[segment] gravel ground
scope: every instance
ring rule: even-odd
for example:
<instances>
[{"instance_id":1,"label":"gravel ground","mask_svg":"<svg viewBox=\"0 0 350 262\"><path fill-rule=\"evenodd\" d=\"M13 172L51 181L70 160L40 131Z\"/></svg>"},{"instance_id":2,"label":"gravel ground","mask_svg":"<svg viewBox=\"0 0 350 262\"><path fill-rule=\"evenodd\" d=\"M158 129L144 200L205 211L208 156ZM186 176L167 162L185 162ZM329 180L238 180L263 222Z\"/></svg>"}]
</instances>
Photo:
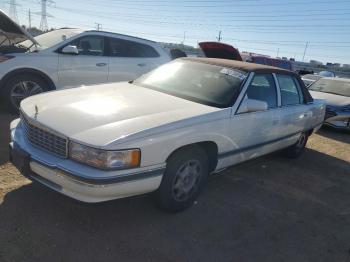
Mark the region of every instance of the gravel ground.
<instances>
[{"instance_id":1,"label":"gravel ground","mask_svg":"<svg viewBox=\"0 0 350 262\"><path fill-rule=\"evenodd\" d=\"M83 204L61 195L22 177L14 167L7 162L8 122L14 117L0 113L0 261L198 261L325 261L350 262L349 250L350 246L350 134L336 132L332 130L323 130L312 136L302 157L294 160L285 159L276 153L233 167L211 177L203 193L196 204L187 211L177 214L165 214L155 208L149 195L141 196L98 204Z\"/></svg>"}]
</instances>

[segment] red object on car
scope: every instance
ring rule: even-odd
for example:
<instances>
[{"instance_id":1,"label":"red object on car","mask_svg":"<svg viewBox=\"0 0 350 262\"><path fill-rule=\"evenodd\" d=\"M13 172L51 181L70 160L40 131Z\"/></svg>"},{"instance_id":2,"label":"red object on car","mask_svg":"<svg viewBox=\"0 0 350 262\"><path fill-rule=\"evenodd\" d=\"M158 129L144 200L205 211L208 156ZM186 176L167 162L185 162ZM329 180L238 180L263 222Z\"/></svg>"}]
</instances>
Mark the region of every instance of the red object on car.
<instances>
[{"instance_id":1,"label":"red object on car","mask_svg":"<svg viewBox=\"0 0 350 262\"><path fill-rule=\"evenodd\" d=\"M219 42L202 42L198 44L201 48L206 57L211 58L217 58L233 60L239 61L243 61L241 56L238 50L232 46L230 45Z\"/></svg>"}]
</instances>

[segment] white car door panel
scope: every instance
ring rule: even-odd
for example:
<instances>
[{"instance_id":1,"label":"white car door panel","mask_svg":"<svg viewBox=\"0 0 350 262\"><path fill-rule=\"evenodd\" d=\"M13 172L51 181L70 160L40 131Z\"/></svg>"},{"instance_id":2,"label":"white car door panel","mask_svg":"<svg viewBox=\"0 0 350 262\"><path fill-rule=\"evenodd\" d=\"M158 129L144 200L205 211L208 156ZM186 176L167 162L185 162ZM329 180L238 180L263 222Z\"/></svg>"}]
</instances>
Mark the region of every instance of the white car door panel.
<instances>
[{"instance_id":1,"label":"white car door panel","mask_svg":"<svg viewBox=\"0 0 350 262\"><path fill-rule=\"evenodd\" d=\"M76 55L72 54L64 54L60 53L58 59L58 78L59 86L72 87L82 85L88 85L107 82L108 78L108 66L109 60L107 56L104 56L104 37L100 36L85 36L73 41L70 45L76 45L80 54Z\"/></svg>"}]
</instances>

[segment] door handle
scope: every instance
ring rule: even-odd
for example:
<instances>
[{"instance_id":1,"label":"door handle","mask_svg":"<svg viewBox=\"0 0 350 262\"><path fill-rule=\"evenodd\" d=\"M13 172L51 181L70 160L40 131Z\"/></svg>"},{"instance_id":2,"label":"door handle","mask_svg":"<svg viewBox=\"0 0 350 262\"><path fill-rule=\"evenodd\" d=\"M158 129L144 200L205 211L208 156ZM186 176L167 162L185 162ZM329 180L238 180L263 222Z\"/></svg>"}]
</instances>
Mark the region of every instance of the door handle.
<instances>
[{"instance_id":1,"label":"door handle","mask_svg":"<svg viewBox=\"0 0 350 262\"><path fill-rule=\"evenodd\" d=\"M105 66L108 64L106 63L97 63L96 66L100 67Z\"/></svg>"},{"instance_id":2,"label":"door handle","mask_svg":"<svg viewBox=\"0 0 350 262\"><path fill-rule=\"evenodd\" d=\"M146 66L146 64L144 63L138 63L140 64L136 64L140 67Z\"/></svg>"}]
</instances>

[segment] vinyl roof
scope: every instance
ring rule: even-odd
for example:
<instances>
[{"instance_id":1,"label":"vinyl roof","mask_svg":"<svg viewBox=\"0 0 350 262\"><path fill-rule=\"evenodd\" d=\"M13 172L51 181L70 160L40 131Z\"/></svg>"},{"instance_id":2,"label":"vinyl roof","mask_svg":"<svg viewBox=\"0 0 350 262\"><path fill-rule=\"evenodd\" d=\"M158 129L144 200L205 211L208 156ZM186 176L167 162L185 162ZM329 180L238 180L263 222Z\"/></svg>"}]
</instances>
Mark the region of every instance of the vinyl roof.
<instances>
[{"instance_id":1,"label":"vinyl roof","mask_svg":"<svg viewBox=\"0 0 350 262\"><path fill-rule=\"evenodd\" d=\"M209 58L196 58L189 57L185 58L180 58L189 61L204 63L220 66L232 68L247 72L271 73L281 73L293 75L297 75L297 74L291 71L271 66L252 63L238 61L225 59Z\"/></svg>"}]
</instances>

